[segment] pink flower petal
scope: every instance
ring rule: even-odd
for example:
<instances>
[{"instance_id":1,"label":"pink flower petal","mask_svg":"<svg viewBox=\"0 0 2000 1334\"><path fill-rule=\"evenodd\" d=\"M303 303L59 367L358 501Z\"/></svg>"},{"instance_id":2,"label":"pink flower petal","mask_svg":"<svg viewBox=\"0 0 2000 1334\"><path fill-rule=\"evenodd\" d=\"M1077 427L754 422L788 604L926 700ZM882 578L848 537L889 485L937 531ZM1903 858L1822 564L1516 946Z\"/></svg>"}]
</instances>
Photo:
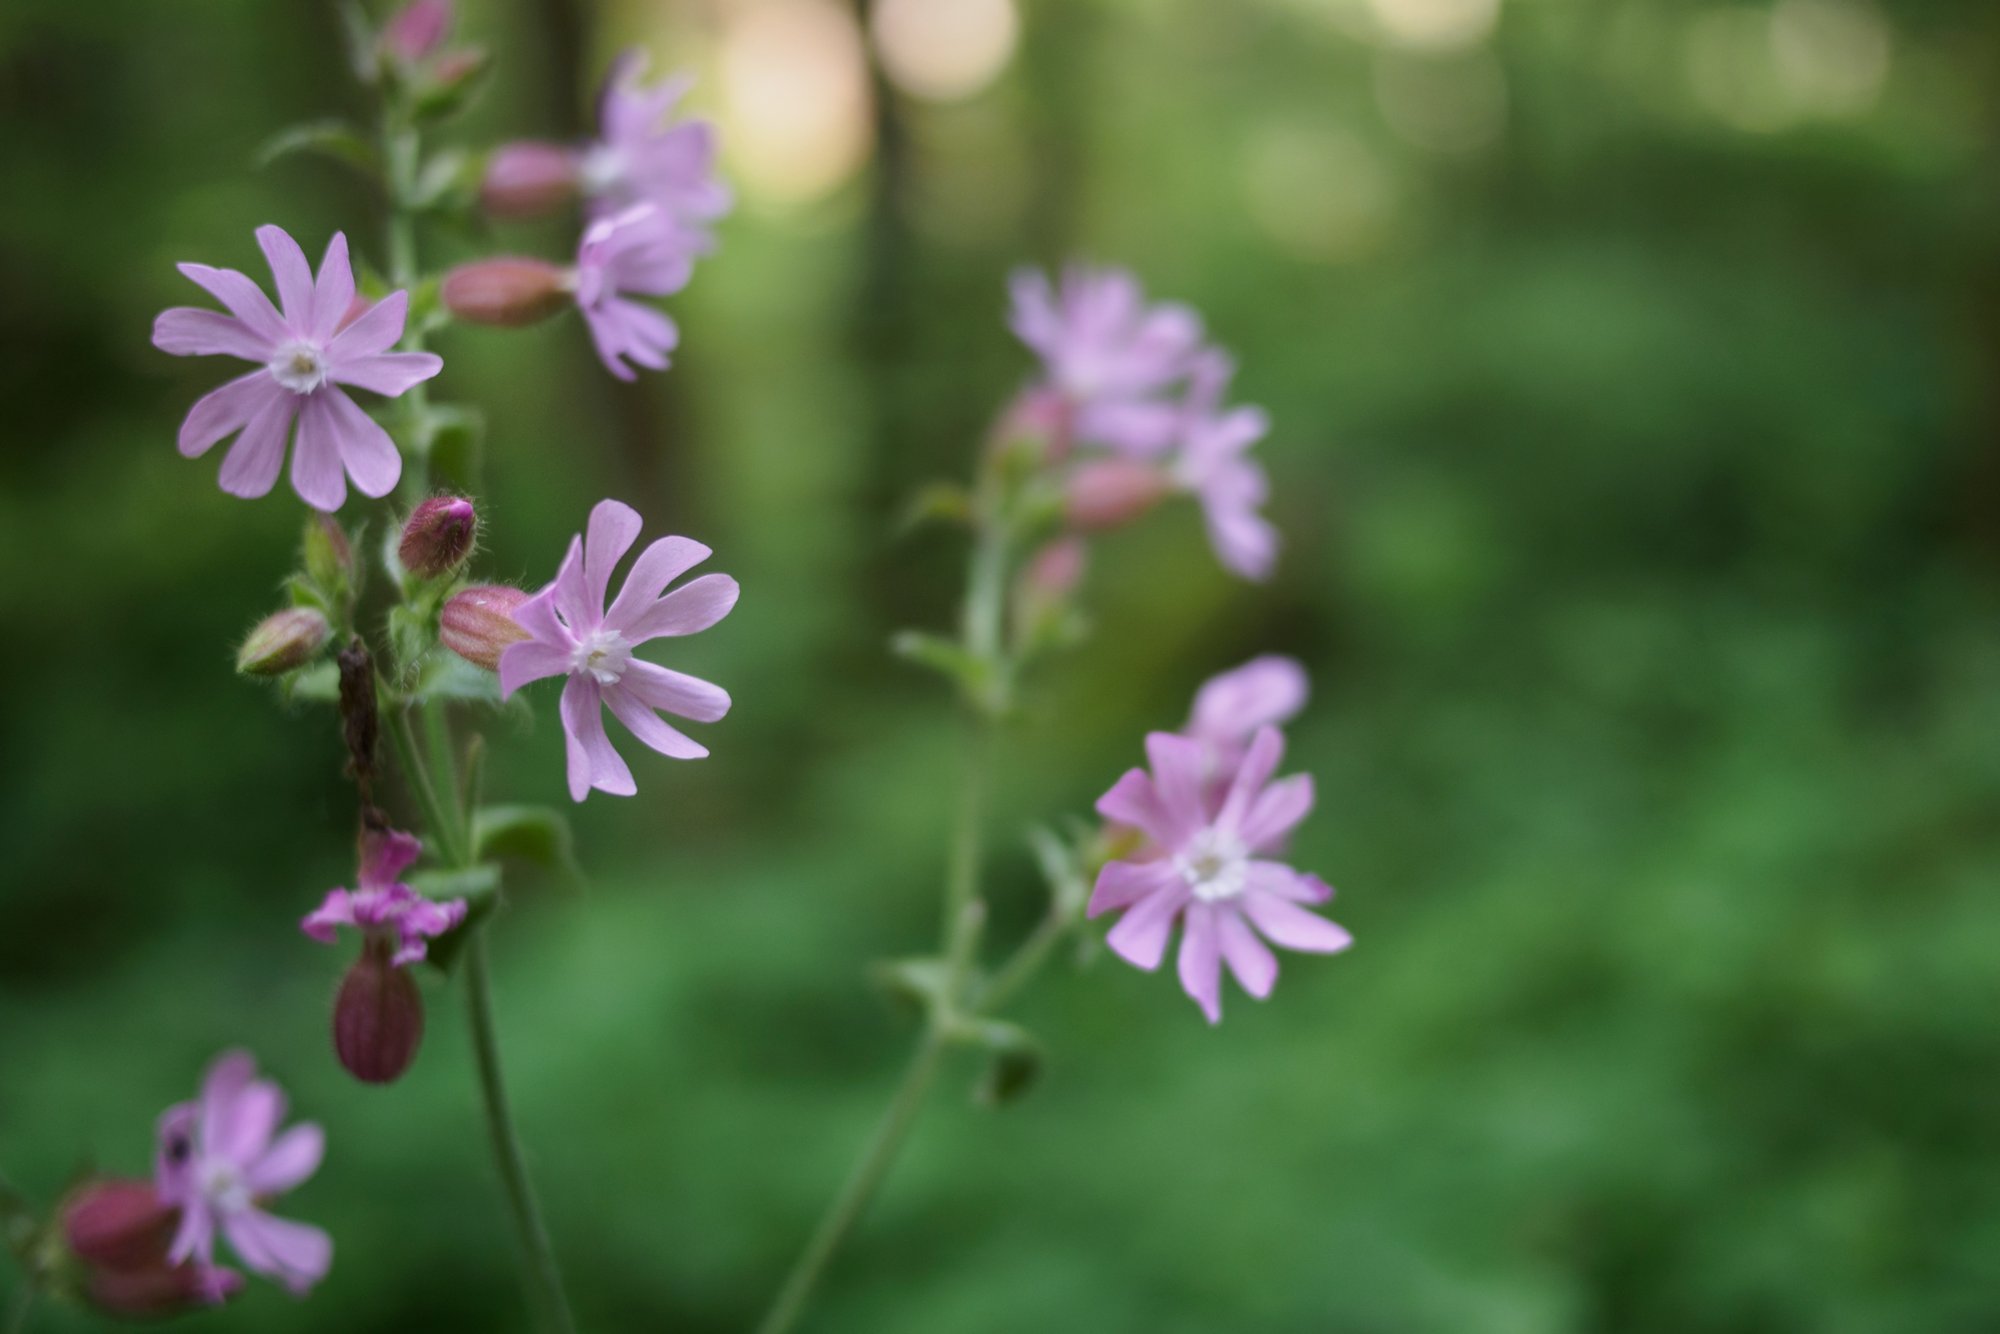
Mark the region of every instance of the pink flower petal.
<instances>
[{"instance_id":1,"label":"pink flower petal","mask_svg":"<svg viewBox=\"0 0 2000 1334\"><path fill-rule=\"evenodd\" d=\"M392 397L399 396L415 385L434 377L442 370L443 362L437 355L425 352L395 353L367 354L330 364L327 377L336 382Z\"/></svg>"},{"instance_id":2,"label":"pink flower petal","mask_svg":"<svg viewBox=\"0 0 2000 1334\"><path fill-rule=\"evenodd\" d=\"M337 939L337 927L354 925L354 916L349 891L337 888L329 892L320 906L301 920L301 931L309 937L323 944L334 944Z\"/></svg>"},{"instance_id":3,"label":"pink flower petal","mask_svg":"<svg viewBox=\"0 0 2000 1334\"><path fill-rule=\"evenodd\" d=\"M1315 802L1314 778L1306 774L1297 774L1269 785L1254 801L1239 825L1239 836L1253 852L1269 851L1284 840L1313 807Z\"/></svg>"},{"instance_id":4,"label":"pink flower petal","mask_svg":"<svg viewBox=\"0 0 2000 1334\"><path fill-rule=\"evenodd\" d=\"M179 432L177 446L183 457L199 457L219 441L237 432L274 398L294 398L265 371L261 368L226 382L196 401L185 418Z\"/></svg>"},{"instance_id":5,"label":"pink flower petal","mask_svg":"<svg viewBox=\"0 0 2000 1334\"><path fill-rule=\"evenodd\" d=\"M635 658L619 684L621 690L646 706L697 722L715 722L724 717L731 706L731 698L726 690L707 681Z\"/></svg>"},{"instance_id":6,"label":"pink flower petal","mask_svg":"<svg viewBox=\"0 0 2000 1334\"><path fill-rule=\"evenodd\" d=\"M358 878L363 889L382 888L398 883L402 874L421 856L422 844L417 837L401 829L372 830L364 836Z\"/></svg>"},{"instance_id":7,"label":"pink flower petal","mask_svg":"<svg viewBox=\"0 0 2000 1334\"><path fill-rule=\"evenodd\" d=\"M299 1123L285 1132L254 1163L245 1174L245 1183L255 1196L271 1196L289 1191L311 1177L321 1163L324 1152L324 1134L321 1127L313 1123Z\"/></svg>"},{"instance_id":8,"label":"pink flower petal","mask_svg":"<svg viewBox=\"0 0 2000 1334\"><path fill-rule=\"evenodd\" d=\"M1177 964L1179 978L1186 993L1197 1002L1210 1024L1219 1023L1221 1016L1221 986L1218 935L1214 905L1197 901L1187 905L1182 941Z\"/></svg>"},{"instance_id":9,"label":"pink flower petal","mask_svg":"<svg viewBox=\"0 0 2000 1334\"><path fill-rule=\"evenodd\" d=\"M588 676L572 676L564 688L560 711L568 743L569 786L573 800L581 802L592 787L612 795L630 796L637 790L628 767L609 742L602 719L600 689Z\"/></svg>"},{"instance_id":10,"label":"pink flower petal","mask_svg":"<svg viewBox=\"0 0 2000 1334\"><path fill-rule=\"evenodd\" d=\"M672 581L712 555L710 548L687 537L668 536L649 544L634 564L617 598L605 615L604 626L623 634L627 623L656 601Z\"/></svg>"},{"instance_id":11,"label":"pink flower petal","mask_svg":"<svg viewBox=\"0 0 2000 1334\"><path fill-rule=\"evenodd\" d=\"M1149 971L1157 968L1162 961L1174 921L1190 897L1186 890L1169 887L1138 903L1107 933L1106 942L1112 950L1136 966Z\"/></svg>"},{"instance_id":12,"label":"pink flower petal","mask_svg":"<svg viewBox=\"0 0 2000 1334\"><path fill-rule=\"evenodd\" d=\"M1164 846L1177 841L1178 826L1169 816L1149 775L1143 769L1135 768L1127 771L1097 803L1095 808L1105 819L1137 828L1156 843Z\"/></svg>"},{"instance_id":13,"label":"pink flower petal","mask_svg":"<svg viewBox=\"0 0 2000 1334\"><path fill-rule=\"evenodd\" d=\"M254 1208L225 1216L222 1231L247 1268L277 1280L299 1295L323 1278L332 1263L332 1241L320 1228L272 1216Z\"/></svg>"},{"instance_id":14,"label":"pink flower petal","mask_svg":"<svg viewBox=\"0 0 2000 1334\"><path fill-rule=\"evenodd\" d=\"M350 262L348 244L343 233L335 232L323 256L313 290L311 305L311 333L322 345L332 338L355 297L355 283Z\"/></svg>"},{"instance_id":15,"label":"pink flower petal","mask_svg":"<svg viewBox=\"0 0 2000 1334\"><path fill-rule=\"evenodd\" d=\"M1285 948L1300 952L1333 953L1346 949L1352 942L1352 936L1341 927L1286 899L1257 888L1247 889L1240 902L1251 923L1271 942Z\"/></svg>"},{"instance_id":16,"label":"pink flower petal","mask_svg":"<svg viewBox=\"0 0 2000 1334\"><path fill-rule=\"evenodd\" d=\"M283 467L285 452L298 402L297 397L279 388L244 426L236 442L228 451L218 475L219 486L225 493L244 498L256 498L270 493Z\"/></svg>"},{"instance_id":17,"label":"pink flower petal","mask_svg":"<svg viewBox=\"0 0 2000 1334\"><path fill-rule=\"evenodd\" d=\"M310 267L302 250L289 234L275 225L265 225L256 229L256 238L273 272L285 322L289 330L295 337L309 332L312 326L313 282Z\"/></svg>"},{"instance_id":18,"label":"pink flower petal","mask_svg":"<svg viewBox=\"0 0 2000 1334\"><path fill-rule=\"evenodd\" d=\"M625 688L622 683L602 688L602 699L612 712L638 740L657 752L678 759L699 759L707 756L708 750L662 720L651 708Z\"/></svg>"},{"instance_id":19,"label":"pink flower petal","mask_svg":"<svg viewBox=\"0 0 2000 1334\"><path fill-rule=\"evenodd\" d=\"M610 580L616 566L633 545L643 527L643 519L632 507L614 499L605 499L594 506L588 520L583 568L588 607L601 621Z\"/></svg>"},{"instance_id":20,"label":"pink flower petal","mask_svg":"<svg viewBox=\"0 0 2000 1334\"><path fill-rule=\"evenodd\" d=\"M1199 743L1170 733L1154 732L1146 737L1146 746L1156 791L1166 818L1169 837L1160 841L1169 845L1178 844L1208 822L1203 793L1206 776L1206 749Z\"/></svg>"},{"instance_id":21,"label":"pink flower petal","mask_svg":"<svg viewBox=\"0 0 2000 1334\"><path fill-rule=\"evenodd\" d=\"M284 1114L286 1102L283 1092L273 1082L253 1079L246 1084L232 1087L222 1096L212 1096L208 1088L203 1089L202 1146L204 1155L245 1164L263 1153Z\"/></svg>"},{"instance_id":22,"label":"pink flower petal","mask_svg":"<svg viewBox=\"0 0 2000 1334\"><path fill-rule=\"evenodd\" d=\"M1283 724L1302 710L1308 696L1309 684L1305 669L1295 658L1267 654L1210 679L1197 692L1186 732L1206 739L1228 742L1248 739L1260 726Z\"/></svg>"},{"instance_id":23,"label":"pink flower petal","mask_svg":"<svg viewBox=\"0 0 2000 1334\"><path fill-rule=\"evenodd\" d=\"M570 635L581 636L595 630L601 623L601 604L593 605L590 601L584 570L583 544L581 538L574 538L551 586L553 609L561 615ZM519 620L524 607L515 612L516 622L528 627L528 622ZM529 629L539 637L547 637L530 625ZM558 630L555 637L562 638L563 632Z\"/></svg>"},{"instance_id":24,"label":"pink flower petal","mask_svg":"<svg viewBox=\"0 0 2000 1334\"><path fill-rule=\"evenodd\" d=\"M503 699L509 698L523 685L552 676L566 675L570 668L571 655L568 649L533 640L509 644L502 652L499 662L499 679Z\"/></svg>"},{"instance_id":25,"label":"pink flower petal","mask_svg":"<svg viewBox=\"0 0 2000 1334\"><path fill-rule=\"evenodd\" d=\"M1171 889L1180 878L1166 858L1147 861L1111 861L1100 869L1088 907L1088 916L1095 917L1105 912L1128 906L1159 892Z\"/></svg>"},{"instance_id":26,"label":"pink flower petal","mask_svg":"<svg viewBox=\"0 0 2000 1334\"><path fill-rule=\"evenodd\" d=\"M327 405L325 392L305 396L292 456L291 476L294 489L310 506L328 513L337 510L346 498L346 486L341 455L341 436Z\"/></svg>"},{"instance_id":27,"label":"pink flower petal","mask_svg":"<svg viewBox=\"0 0 2000 1334\"><path fill-rule=\"evenodd\" d=\"M740 590L735 578L722 574L708 574L688 582L659 600L634 617L621 632L632 643L643 643L655 638L693 634L711 627L727 615L737 602Z\"/></svg>"},{"instance_id":28,"label":"pink flower petal","mask_svg":"<svg viewBox=\"0 0 2000 1334\"><path fill-rule=\"evenodd\" d=\"M401 459L393 440L385 429L370 417L342 390L328 385L312 395L312 404L318 404L327 418L338 444L340 460L357 489L370 498L385 496L396 486L401 474Z\"/></svg>"},{"instance_id":29,"label":"pink flower petal","mask_svg":"<svg viewBox=\"0 0 2000 1334\"><path fill-rule=\"evenodd\" d=\"M1239 983L1247 993L1262 1000L1270 994L1278 973L1278 961L1234 907L1223 906L1216 909L1216 926L1221 954Z\"/></svg>"},{"instance_id":30,"label":"pink flower petal","mask_svg":"<svg viewBox=\"0 0 2000 1334\"><path fill-rule=\"evenodd\" d=\"M1332 888L1316 876L1299 872L1282 863L1264 860L1251 860L1246 867L1246 886L1297 904L1315 904L1329 901L1333 894Z\"/></svg>"},{"instance_id":31,"label":"pink flower petal","mask_svg":"<svg viewBox=\"0 0 2000 1334\"><path fill-rule=\"evenodd\" d=\"M235 317L211 310L192 307L174 307L163 312L156 318L152 338L153 345L172 355L225 355L256 362L268 361L272 353L272 345Z\"/></svg>"},{"instance_id":32,"label":"pink flower petal","mask_svg":"<svg viewBox=\"0 0 2000 1334\"><path fill-rule=\"evenodd\" d=\"M215 297L250 330L273 347L293 337L276 309L257 284L241 272L193 263L183 263L176 266L180 272Z\"/></svg>"},{"instance_id":33,"label":"pink flower petal","mask_svg":"<svg viewBox=\"0 0 2000 1334\"><path fill-rule=\"evenodd\" d=\"M407 316L408 292L399 290L377 302L335 336L327 346L329 361L336 367L354 360L382 353L393 347L402 338Z\"/></svg>"}]
</instances>

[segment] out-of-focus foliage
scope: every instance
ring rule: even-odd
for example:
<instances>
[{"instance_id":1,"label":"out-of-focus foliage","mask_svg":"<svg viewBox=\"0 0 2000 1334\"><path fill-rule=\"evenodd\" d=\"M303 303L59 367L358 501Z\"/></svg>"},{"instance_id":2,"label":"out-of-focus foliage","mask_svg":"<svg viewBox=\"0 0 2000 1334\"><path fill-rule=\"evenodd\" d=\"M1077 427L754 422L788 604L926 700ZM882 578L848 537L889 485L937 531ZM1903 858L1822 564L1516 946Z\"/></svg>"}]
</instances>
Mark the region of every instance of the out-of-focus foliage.
<instances>
[{"instance_id":1,"label":"out-of-focus foliage","mask_svg":"<svg viewBox=\"0 0 2000 1334\"><path fill-rule=\"evenodd\" d=\"M737 698L698 766L637 755L639 799L592 799L577 819L588 887L517 894L496 939L509 1077L587 1328L745 1328L869 1126L908 1035L863 983L866 960L920 949L932 929L954 753L945 693L883 651L892 630L947 619L961 550L949 531L887 536L921 483L955 475L1026 364L999 322L1009 266L1088 253L1200 307L1277 424L1266 450L1288 551L1271 587L1230 583L1181 509L1099 544L1089 581L1097 635L1045 676L1007 752L993 873L998 937L1025 931L1038 905L1025 825L1085 808L1209 673L1264 650L1304 656L1317 685L1291 754L1321 785L1297 858L1336 882L1350 956L1288 960L1275 997L1207 1028L1172 983L1105 960L1046 982L1023 1009L1049 1060L1033 1096L998 1112L971 1106L969 1059L833 1276L815 1327L830 1331L1977 1331L2000 1326L2000 975L1999 218L2000 14L1988 0L1159 0L1024 0L1012 58L983 92L936 105L842 64L864 48L832 0L492 4L465 6L498 69L467 134L545 134L624 41L702 69L696 102L722 111L747 201L683 299L684 348L672 373L629 390L598 371L573 320L513 335L450 331L437 392L487 414L489 575L538 583L603 494L709 543L746 590L739 611L673 659ZM278 602L297 504L233 501L171 448L176 421L213 372L147 346L152 313L192 297L173 260L253 266L252 226L279 221L314 250L335 227L379 255L376 208L335 165L252 159L281 125L356 111L330 8L230 0L12 0L0 9L0 624L0 1171L44 1200L84 1165L143 1171L153 1118L224 1044L247 1043L330 1135L326 1168L288 1204L337 1236L334 1275L303 1305L265 1287L199 1328L315 1331L521 1328L506 1232L480 1138L458 996L440 991L418 1067L387 1093L347 1081L327 1052L327 1006L343 959L296 934L296 918L349 871L351 810L328 717L277 709L229 670L235 640ZM559 802L561 739L550 715L494 748L490 800ZM438 259L566 246L553 228L425 239ZM41 1311L35 1329L94 1329L80 1312Z\"/></svg>"}]
</instances>

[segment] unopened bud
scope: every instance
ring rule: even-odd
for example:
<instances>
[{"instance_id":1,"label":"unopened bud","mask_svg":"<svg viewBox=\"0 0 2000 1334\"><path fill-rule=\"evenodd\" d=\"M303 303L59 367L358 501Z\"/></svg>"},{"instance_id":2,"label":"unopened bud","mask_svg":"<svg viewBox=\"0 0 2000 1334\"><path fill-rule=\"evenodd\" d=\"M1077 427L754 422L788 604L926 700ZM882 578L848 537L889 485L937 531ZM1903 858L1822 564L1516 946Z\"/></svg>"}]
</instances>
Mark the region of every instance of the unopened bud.
<instances>
[{"instance_id":1,"label":"unopened bud","mask_svg":"<svg viewBox=\"0 0 2000 1334\"><path fill-rule=\"evenodd\" d=\"M1023 571L1021 579L1023 591L1043 600L1060 601L1069 597L1081 581L1087 560L1087 548L1083 541L1074 537L1066 537L1047 543L1032 557Z\"/></svg>"},{"instance_id":2,"label":"unopened bud","mask_svg":"<svg viewBox=\"0 0 2000 1334\"><path fill-rule=\"evenodd\" d=\"M451 25L453 13L452 0L413 0L385 23L380 33L381 50L386 54L409 65L420 63L434 53L443 42Z\"/></svg>"},{"instance_id":3,"label":"unopened bud","mask_svg":"<svg viewBox=\"0 0 2000 1334\"><path fill-rule=\"evenodd\" d=\"M277 676L303 666L317 656L329 640L331 628L327 618L316 609L295 607L271 615L254 628L238 651L236 665L238 672L256 676Z\"/></svg>"},{"instance_id":4,"label":"unopened bud","mask_svg":"<svg viewBox=\"0 0 2000 1334\"><path fill-rule=\"evenodd\" d=\"M90 1303L105 1314L123 1318L152 1319L203 1310L223 1304L242 1290L245 1281L241 1273L191 1260L175 1265L159 1264L137 1269L93 1269L88 1276L84 1291Z\"/></svg>"},{"instance_id":5,"label":"unopened bud","mask_svg":"<svg viewBox=\"0 0 2000 1334\"><path fill-rule=\"evenodd\" d=\"M354 571L354 555L351 543L342 527L328 515L316 513L307 521L303 542L303 561L307 577L321 589L332 592L348 582Z\"/></svg>"},{"instance_id":6,"label":"unopened bud","mask_svg":"<svg viewBox=\"0 0 2000 1334\"><path fill-rule=\"evenodd\" d=\"M386 1084L400 1077L412 1062L423 1037L424 1019L422 995L410 970L393 965L389 940L371 938L344 978L336 998L332 1028L335 1051L342 1066L363 1083Z\"/></svg>"},{"instance_id":7,"label":"unopened bud","mask_svg":"<svg viewBox=\"0 0 2000 1334\"><path fill-rule=\"evenodd\" d=\"M1038 386L1024 391L1008 406L992 429L987 447L991 455L1023 457L1037 463L1056 463L1066 458L1070 452L1074 407L1067 397L1053 388Z\"/></svg>"},{"instance_id":8,"label":"unopened bud","mask_svg":"<svg viewBox=\"0 0 2000 1334\"><path fill-rule=\"evenodd\" d=\"M70 1252L89 1264L128 1269L164 1264L178 1221L178 1209L161 1201L151 1180L108 1178L90 1181L69 1198L62 1211L64 1236Z\"/></svg>"},{"instance_id":9,"label":"unopened bud","mask_svg":"<svg viewBox=\"0 0 2000 1334\"><path fill-rule=\"evenodd\" d=\"M450 574L468 559L475 545L477 530L477 513L471 501L462 497L442 496L425 500L414 509L404 527L397 548L398 558L407 571L421 578L434 579Z\"/></svg>"},{"instance_id":10,"label":"unopened bud","mask_svg":"<svg viewBox=\"0 0 2000 1334\"><path fill-rule=\"evenodd\" d=\"M1150 510L1169 490L1169 480L1159 468L1127 459L1100 459L1083 464L1070 475L1065 491L1065 517L1071 527L1085 532L1120 527Z\"/></svg>"},{"instance_id":11,"label":"unopened bud","mask_svg":"<svg viewBox=\"0 0 2000 1334\"><path fill-rule=\"evenodd\" d=\"M455 318L471 323L502 327L519 327L535 323L564 309L574 298L571 272L550 262L532 258L503 256L476 261L452 269L444 278L439 292L444 306Z\"/></svg>"},{"instance_id":12,"label":"unopened bud","mask_svg":"<svg viewBox=\"0 0 2000 1334\"><path fill-rule=\"evenodd\" d=\"M513 620L512 612L529 599L529 595L521 590L503 585L480 585L463 589L446 601L440 616L440 640L450 650L466 660L489 670L497 670L501 653L510 645L528 638L528 633Z\"/></svg>"},{"instance_id":13,"label":"unopened bud","mask_svg":"<svg viewBox=\"0 0 2000 1334\"><path fill-rule=\"evenodd\" d=\"M521 141L500 145L488 157L480 193L482 207L492 217L506 219L531 219L545 216L568 204L578 193L580 181L580 161L575 151L560 144L536 141Z\"/></svg>"}]
</instances>

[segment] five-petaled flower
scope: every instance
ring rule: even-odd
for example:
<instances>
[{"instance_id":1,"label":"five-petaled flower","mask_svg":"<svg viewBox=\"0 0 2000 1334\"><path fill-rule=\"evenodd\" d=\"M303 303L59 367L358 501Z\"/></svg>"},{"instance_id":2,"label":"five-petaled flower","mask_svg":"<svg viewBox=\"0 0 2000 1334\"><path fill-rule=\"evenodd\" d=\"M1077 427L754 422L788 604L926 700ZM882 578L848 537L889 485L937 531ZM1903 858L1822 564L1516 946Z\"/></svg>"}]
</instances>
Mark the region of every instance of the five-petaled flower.
<instances>
[{"instance_id":1,"label":"five-petaled flower","mask_svg":"<svg viewBox=\"0 0 2000 1334\"><path fill-rule=\"evenodd\" d=\"M1097 445L1139 457L1157 457L1173 445L1180 418L1179 408L1166 395L1190 370L1202 339L1201 321L1190 308L1170 302L1149 306L1137 280L1126 271L1073 265L1063 274L1059 290L1039 271L1024 270L1013 275L1010 327L1042 360L1048 384L1066 408L1076 443Z\"/></svg>"},{"instance_id":2,"label":"five-petaled flower","mask_svg":"<svg viewBox=\"0 0 2000 1334\"><path fill-rule=\"evenodd\" d=\"M311 938L329 944L335 942L339 925L359 928L372 940L379 939L392 947L390 962L399 968L425 959L428 941L456 927L467 914L466 900L432 900L400 881L400 876L419 856L422 844L412 835L398 830L371 830L364 834L357 889L335 888L328 893L320 907L303 919L300 929Z\"/></svg>"},{"instance_id":3,"label":"five-petaled flower","mask_svg":"<svg viewBox=\"0 0 2000 1334\"><path fill-rule=\"evenodd\" d=\"M169 1252L170 1262L212 1266L215 1234L220 1230L246 1268L279 1281L295 1293L303 1293L327 1273L332 1259L332 1240L320 1228L275 1217L259 1207L268 1199L297 1187L315 1172L323 1156L324 1138L320 1126L304 1122L276 1135L286 1109L286 1097L274 1082L257 1079L254 1058L240 1050L225 1053L208 1068L198 1100L170 1107L159 1119L155 1185L161 1201L181 1209L180 1225Z\"/></svg>"},{"instance_id":4,"label":"five-petaled flower","mask_svg":"<svg viewBox=\"0 0 2000 1334\"><path fill-rule=\"evenodd\" d=\"M638 538L644 522L632 508L612 499L593 507L585 537L574 538L555 581L512 612L513 619L531 638L505 648L498 663L503 697L542 677L567 675L560 711L567 742L568 782L573 800L582 801L592 787L619 796L636 792L633 775L606 735L600 708L606 707L645 745L672 758L697 759L709 752L659 717L658 710L699 722L719 721L731 707L728 693L716 685L635 657L633 650L652 639L697 633L719 622L737 602L738 583L726 574L705 574L666 594L666 585L712 554L707 546L682 536L664 537L648 545L635 561L615 601L605 607L612 571Z\"/></svg>"},{"instance_id":5,"label":"five-petaled flower","mask_svg":"<svg viewBox=\"0 0 2000 1334\"><path fill-rule=\"evenodd\" d=\"M651 306L628 299L630 295L665 296L684 288L692 274L693 260L703 244L700 237L678 227L652 204L641 204L591 223L580 240L575 273L575 298L601 360L614 375L629 381L637 376L627 361L652 370L664 370L680 336L670 317Z\"/></svg>"},{"instance_id":6,"label":"five-petaled flower","mask_svg":"<svg viewBox=\"0 0 2000 1334\"><path fill-rule=\"evenodd\" d=\"M255 234L275 276L282 312L244 273L192 263L180 264L179 271L218 299L230 313L190 307L169 308L155 320L153 343L173 355L224 355L258 363L258 368L213 390L194 404L179 431L178 448L185 457L199 457L227 436L237 436L220 469L221 490L247 499L269 493L283 466L293 422L299 423L291 470L293 486L308 504L323 511L337 510L346 498L346 478L370 498L386 495L401 477L401 458L389 434L350 398L342 385L395 397L440 372L442 361L431 353L390 351L403 334L408 293L397 291L350 318L356 290L345 237L335 233L315 277L297 243L281 227L263 226Z\"/></svg>"},{"instance_id":7,"label":"five-petaled flower","mask_svg":"<svg viewBox=\"0 0 2000 1334\"><path fill-rule=\"evenodd\" d=\"M1118 909L1128 910L1106 938L1113 951L1138 967L1151 971L1161 963L1176 920L1184 925L1177 966L1182 986L1213 1024L1221 1020L1221 967L1225 961L1243 989L1260 1000L1272 991L1279 965L1264 940L1294 951L1333 953L1352 943L1347 931L1302 906L1328 901L1333 891L1323 881L1270 858L1313 805L1313 782L1307 774L1271 781L1284 745L1275 727L1259 728L1234 776L1217 798L1208 781L1208 747L1192 738L1157 731L1146 738L1151 770L1129 770L1096 805L1106 819L1141 830L1147 841L1136 858L1109 862L1100 873L1088 908L1091 916Z\"/></svg>"},{"instance_id":8,"label":"five-petaled flower","mask_svg":"<svg viewBox=\"0 0 2000 1334\"><path fill-rule=\"evenodd\" d=\"M649 85L642 82L648 56L637 49L625 52L609 70L599 102L599 138L583 151L580 172L583 190L592 198L594 211L601 217L643 203L656 207L660 223L676 229L697 229L729 212L733 195L715 171L717 149L715 125L705 120L676 118L673 111L692 83L692 77L678 74Z\"/></svg>"}]
</instances>

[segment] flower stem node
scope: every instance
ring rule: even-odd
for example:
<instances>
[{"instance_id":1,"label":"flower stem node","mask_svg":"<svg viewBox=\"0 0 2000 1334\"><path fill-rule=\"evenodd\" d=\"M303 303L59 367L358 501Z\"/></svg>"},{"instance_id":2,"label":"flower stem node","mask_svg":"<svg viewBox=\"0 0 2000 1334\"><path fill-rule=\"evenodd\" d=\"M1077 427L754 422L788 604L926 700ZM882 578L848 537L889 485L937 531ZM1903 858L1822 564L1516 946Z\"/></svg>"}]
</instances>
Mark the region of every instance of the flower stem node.
<instances>
[{"instance_id":1,"label":"flower stem node","mask_svg":"<svg viewBox=\"0 0 2000 1334\"><path fill-rule=\"evenodd\" d=\"M472 554L477 537L478 517L473 503L464 497L439 496L422 501L412 512L403 529L398 545L398 560L411 575L427 580L443 578L458 570Z\"/></svg>"},{"instance_id":2,"label":"flower stem node","mask_svg":"<svg viewBox=\"0 0 2000 1334\"><path fill-rule=\"evenodd\" d=\"M254 628L238 651L236 665L238 672L248 675L268 677L281 675L308 664L324 649L331 635L331 625L322 613L311 608L295 607L271 615Z\"/></svg>"},{"instance_id":3,"label":"flower stem node","mask_svg":"<svg viewBox=\"0 0 2000 1334\"><path fill-rule=\"evenodd\" d=\"M447 648L470 663L497 672L500 655L509 646L529 638L528 632L514 621L511 613L529 599L527 592L504 585L476 585L459 591L446 601L440 616L439 639Z\"/></svg>"},{"instance_id":4,"label":"flower stem node","mask_svg":"<svg viewBox=\"0 0 2000 1334\"><path fill-rule=\"evenodd\" d=\"M464 322L499 327L525 327L554 315L571 305L576 284L570 271L547 261L525 257L497 256L460 265L445 275L440 290L441 301L452 316Z\"/></svg>"}]
</instances>

